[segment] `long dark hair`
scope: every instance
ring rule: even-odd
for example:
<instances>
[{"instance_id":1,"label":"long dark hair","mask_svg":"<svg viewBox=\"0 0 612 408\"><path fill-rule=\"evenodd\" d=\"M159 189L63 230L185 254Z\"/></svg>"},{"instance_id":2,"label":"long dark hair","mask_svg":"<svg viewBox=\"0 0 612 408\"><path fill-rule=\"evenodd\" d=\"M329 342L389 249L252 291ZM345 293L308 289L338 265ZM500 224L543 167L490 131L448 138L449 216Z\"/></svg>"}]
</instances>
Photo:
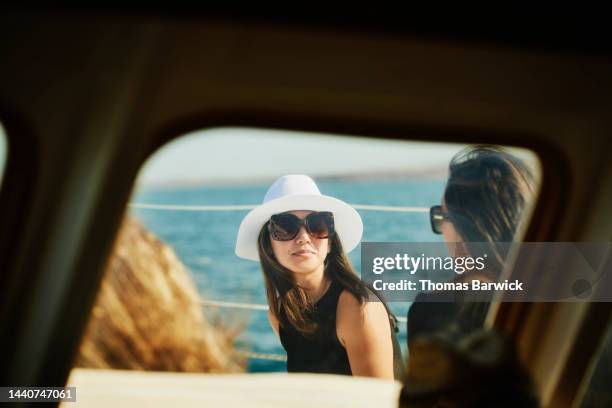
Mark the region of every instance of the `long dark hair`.
<instances>
[{"instance_id":1,"label":"long dark hair","mask_svg":"<svg viewBox=\"0 0 612 408\"><path fill-rule=\"evenodd\" d=\"M266 295L270 309L278 319L280 324L284 324L284 319L279 318L281 310L289 323L302 334L310 335L317 331L317 324L311 319L310 314L314 305L304 288L298 285L291 271L280 264L276 259L273 252L268 229L268 222L261 229L258 239L258 248L261 265L266 287ZM360 279L343 249L341 242L337 234L333 234L329 238L330 251L325 260L324 273L327 278L348 290L362 305L368 297L368 291L365 285Z\"/></svg>"},{"instance_id":2,"label":"long dark hair","mask_svg":"<svg viewBox=\"0 0 612 408\"><path fill-rule=\"evenodd\" d=\"M500 246L494 244L512 242L528 199L534 189L534 178L528 167L518 158L496 147L488 146L475 146L463 150L452 159L449 168L449 177L444 194L444 199L449 219L469 250L470 243L489 243L501 268L506 253L500 253Z\"/></svg>"}]
</instances>

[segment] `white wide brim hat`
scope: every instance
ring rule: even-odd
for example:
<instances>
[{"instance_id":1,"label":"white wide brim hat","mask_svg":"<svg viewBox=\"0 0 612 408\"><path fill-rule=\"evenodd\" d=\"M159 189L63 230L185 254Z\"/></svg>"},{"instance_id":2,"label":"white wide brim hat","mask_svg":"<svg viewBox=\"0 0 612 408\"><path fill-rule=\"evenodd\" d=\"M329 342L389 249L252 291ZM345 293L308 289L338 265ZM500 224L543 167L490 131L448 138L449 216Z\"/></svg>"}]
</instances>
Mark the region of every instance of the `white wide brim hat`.
<instances>
[{"instance_id":1,"label":"white wide brim hat","mask_svg":"<svg viewBox=\"0 0 612 408\"><path fill-rule=\"evenodd\" d=\"M363 224L360 216L354 208L341 200L328 196L322 195L315 183L310 177L303 175L287 175L276 180L268 190L261 205L255 208L247 214L241 223L238 232L235 252L238 257L251 260L259 261L258 242L258 237L262 228L272 215L295 210L326 211L332 212L334 217L335 230L339 237L343 247L347 253L354 249L360 242L363 231Z\"/></svg>"}]
</instances>

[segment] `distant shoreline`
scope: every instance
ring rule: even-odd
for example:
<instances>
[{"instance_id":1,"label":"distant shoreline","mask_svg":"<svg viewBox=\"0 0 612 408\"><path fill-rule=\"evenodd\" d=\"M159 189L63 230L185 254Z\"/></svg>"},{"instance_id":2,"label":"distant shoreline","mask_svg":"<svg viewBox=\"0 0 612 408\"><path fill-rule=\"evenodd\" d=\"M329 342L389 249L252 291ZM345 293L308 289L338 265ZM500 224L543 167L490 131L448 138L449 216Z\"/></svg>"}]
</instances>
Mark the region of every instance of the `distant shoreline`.
<instances>
[{"instance_id":1,"label":"distant shoreline","mask_svg":"<svg viewBox=\"0 0 612 408\"><path fill-rule=\"evenodd\" d=\"M417 179L422 180L430 180L434 181L446 179L448 166L442 167L434 167L423 169L413 170L405 170L359 173L337 174L321 175L311 174L313 178L319 181L362 181L377 180L388 181ZM150 183L137 183L137 189L160 189L185 188L210 187L232 187L264 185L270 184L277 176L267 177L268 176L238 179L190 180L184 179Z\"/></svg>"}]
</instances>

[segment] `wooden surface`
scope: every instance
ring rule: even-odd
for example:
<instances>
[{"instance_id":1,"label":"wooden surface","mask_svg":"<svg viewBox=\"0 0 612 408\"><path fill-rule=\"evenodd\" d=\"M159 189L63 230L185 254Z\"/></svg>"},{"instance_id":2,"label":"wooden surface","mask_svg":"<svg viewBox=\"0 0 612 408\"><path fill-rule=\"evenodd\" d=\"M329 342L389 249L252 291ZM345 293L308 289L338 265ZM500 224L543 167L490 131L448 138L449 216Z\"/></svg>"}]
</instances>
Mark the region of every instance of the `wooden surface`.
<instances>
[{"instance_id":1,"label":"wooden surface","mask_svg":"<svg viewBox=\"0 0 612 408\"><path fill-rule=\"evenodd\" d=\"M139 406L154 407L255 407L304 407L313 408L336 407L396 407L401 387L400 383L377 379L328 375L271 373L267 374L232 374L222 375L131 371L86 369L74 369L71 373L67 386L77 386L77 403L63 403L61 407L110 407L114 408Z\"/></svg>"}]
</instances>

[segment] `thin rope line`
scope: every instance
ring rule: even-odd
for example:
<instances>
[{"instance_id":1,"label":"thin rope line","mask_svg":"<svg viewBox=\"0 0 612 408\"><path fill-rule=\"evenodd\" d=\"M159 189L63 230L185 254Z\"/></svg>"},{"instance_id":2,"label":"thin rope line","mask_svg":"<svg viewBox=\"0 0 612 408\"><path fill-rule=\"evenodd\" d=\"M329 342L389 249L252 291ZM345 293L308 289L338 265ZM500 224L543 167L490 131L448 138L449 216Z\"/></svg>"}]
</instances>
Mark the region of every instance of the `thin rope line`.
<instances>
[{"instance_id":1,"label":"thin rope line","mask_svg":"<svg viewBox=\"0 0 612 408\"><path fill-rule=\"evenodd\" d=\"M270 309L267 305L257 304L241 303L231 302L212 300L200 300L201 305L222 307L227 308L233 308L251 310L261 310L266 311Z\"/></svg>"},{"instance_id":2,"label":"thin rope line","mask_svg":"<svg viewBox=\"0 0 612 408\"><path fill-rule=\"evenodd\" d=\"M257 204L239 205L169 205L161 204L139 203L129 203L130 208L153 210L170 211L243 211L250 210L258 206ZM425 213L429 212L429 208L425 207L391 206L372 205L350 204L354 208L358 210L371 211L396 212L420 212Z\"/></svg>"},{"instance_id":3,"label":"thin rope line","mask_svg":"<svg viewBox=\"0 0 612 408\"><path fill-rule=\"evenodd\" d=\"M256 205L166 205L158 204L136 203L130 203L129 206L133 208L144 209L168 211L231 211L250 210L256 207Z\"/></svg>"},{"instance_id":4,"label":"thin rope line","mask_svg":"<svg viewBox=\"0 0 612 408\"><path fill-rule=\"evenodd\" d=\"M239 355L247 356L246 357L254 359L261 359L266 360L279 361L283 362L287 361L287 357L284 355L268 353L259 353L248 351L236 350Z\"/></svg>"},{"instance_id":5,"label":"thin rope line","mask_svg":"<svg viewBox=\"0 0 612 408\"><path fill-rule=\"evenodd\" d=\"M422 212L427 213L431 210L426 207L416 207L394 206L388 206L370 205L366 205L352 204L350 205L356 209L370 211L375 211L398 212Z\"/></svg>"}]
</instances>

